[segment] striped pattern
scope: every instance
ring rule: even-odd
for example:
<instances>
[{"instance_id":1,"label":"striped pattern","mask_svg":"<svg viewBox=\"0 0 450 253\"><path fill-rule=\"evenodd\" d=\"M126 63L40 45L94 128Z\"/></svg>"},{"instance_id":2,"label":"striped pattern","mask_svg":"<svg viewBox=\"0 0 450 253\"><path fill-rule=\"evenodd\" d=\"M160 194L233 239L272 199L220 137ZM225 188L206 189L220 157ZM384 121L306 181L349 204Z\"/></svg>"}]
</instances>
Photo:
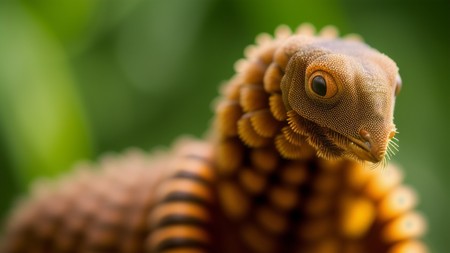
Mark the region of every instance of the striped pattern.
<instances>
[{"instance_id":1,"label":"striped pattern","mask_svg":"<svg viewBox=\"0 0 450 253\"><path fill-rule=\"evenodd\" d=\"M150 213L151 235L147 238L147 242L150 252L171 252L177 250L181 252L188 250L198 252L212 252L212 236L211 225L213 217L211 210L214 203L214 196L213 187L215 178L209 161L202 157L191 155L186 155L179 160L176 164L172 174L162 181L156 195L156 202Z\"/></svg>"},{"instance_id":2,"label":"striped pattern","mask_svg":"<svg viewBox=\"0 0 450 253\"><path fill-rule=\"evenodd\" d=\"M155 197L151 194L162 175L158 171L164 169L166 157L151 157L137 150L131 150L120 156L105 156L98 165L79 165L71 175L67 175L56 182L44 182L35 186L29 199L17 208L15 213L8 221L8 231L5 238L7 244L5 249L0 251L8 253L37 252L49 253L58 252L74 253L79 252L114 252L133 253L144 252L144 241L150 232L147 224L148 214Z\"/></svg>"},{"instance_id":3,"label":"striped pattern","mask_svg":"<svg viewBox=\"0 0 450 253\"><path fill-rule=\"evenodd\" d=\"M273 38L266 34L258 36L256 44L245 49L246 59L236 62L236 74L223 89L223 96L217 107L212 137L209 141L180 140L170 153L162 152L150 156L134 151L121 156L107 156L97 165L89 165L55 183L46 182L32 191L31 197L19 206L8 221L6 235L0 243L0 253L74 253L78 252L103 253L281 253L427 253L427 248L420 240L427 227L421 215L414 211L417 201L413 191L402 184L402 174L394 165L388 165L386 174L369 170L360 163L346 159L328 161L318 157L315 148L333 144L305 136L310 124L285 105L280 84L290 58L297 47L296 40L285 43L292 34L287 27L280 27ZM312 26L302 25L295 33L312 37L315 33ZM326 27L318 35L325 38L334 38L338 34L334 28ZM321 157L340 156L339 152L335 154L324 152Z\"/></svg>"},{"instance_id":4,"label":"striped pattern","mask_svg":"<svg viewBox=\"0 0 450 253\"><path fill-rule=\"evenodd\" d=\"M48 253L74 253L78 252L113 253L171 252L190 253L211 252L211 227L212 217L211 208L214 203L213 187L215 176L210 164L211 149L207 144L191 140L181 140L174 148L173 153L160 153L150 156L139 151L132 150L121 156L106 155L98 165L79 165L71 175L67 175L56 182L43 182L35 186L29 199L18 206L8 222L7 231L0 245L0 253L33 253L37 252Z\"/></svg>"},{"instance_id":5,"label":"striped pattern","mask_svg":"<svg viewBox=\"0 0 450 253\"><path fill-rule=\"evenodd\" d=\"M411 252L423 253L427 250L417 239L426 231L422 217L412 211L415 203L415 196L410 189L400 185L396 167L389 164L386 170L393 171L391 177L381 177L375 174L366 175L366 168L358 162L347 159L328 161L321 158L335 158L344 156L344 151L334 143L339 136L336 132L334 140L326 128L316 127L313 122L302 117L288 106L286 92L290 92L282 83L290 59L299 49L304 41L316 40L314 28L304 24L294 34L285 26L277 29L274 37L264 34L256 38L256 44L245 48L245 58L235 63L236 73L228 83L217 106L215 122L218 142L216 161L218 176L217 190L220 209L226 219L224 231L237 231L236 235L224 244L241 243L239 252L270 253L279 252L318 253L322 252L339 253L388 253ZM316 35L322 38L337 38L337 29L326 27ZM355 40L353 36L344 40Z\"/></svg>"}]
</instances>

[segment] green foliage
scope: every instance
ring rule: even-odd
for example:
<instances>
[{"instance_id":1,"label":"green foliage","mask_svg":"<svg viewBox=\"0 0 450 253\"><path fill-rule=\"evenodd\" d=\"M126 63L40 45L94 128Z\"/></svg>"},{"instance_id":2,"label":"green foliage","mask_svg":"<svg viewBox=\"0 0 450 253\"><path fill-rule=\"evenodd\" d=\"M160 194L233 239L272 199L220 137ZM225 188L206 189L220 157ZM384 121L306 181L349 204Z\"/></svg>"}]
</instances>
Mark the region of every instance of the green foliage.
<instances>
[{"instance_id":1,"label":"green foliage","mask_svg":"<svg viewBox=\"0 0 450 253\"><path fill-rule=\"evenodd\" d=\"M2 145L6 151L2 153L2 161L7 155L11 168L1 168L12 170L6 175L13 176L13 181L17 184L15 188L22 189L34 179L43 175L56 175L70 166L75 160L88 158L91 151L89 135L82 106L79 99L75 81L71 73L66 54L59 44L38 20L33 17L29 12L18 5L3 5L0 9L0 32L3 36L0 42L0 104L0 114ZM5 176L0 180L11 183Z\"/></svg>"},{"instance_id":2,"label":"green foliage","mask_svg":"<svg viewBox=\"0 0 450 253\"><path fill-rule=\"evenodd\" d=\"M26 0L16 1L2 0L0 7L0 217L7 211L13 200L28 187L30 181L38 177L54 176L69 170L72 164L81 159L95 159L107 151L120 151L132 145L148 150L155 146L168 144L181 134L201 136L208 127L212 115L211 102L216 95L219 84L231 76L233 63L242 56L243 48L254 41L254 37L261 32L272 32L276 26L283 23L293 27L307 20L320 28L328 24L336 25L342 33L353 32L361 34L368 43L393 58L399 65L404 85L397 104L396 113L401 149L395 160L404 166L407 182L417 190L421 199L421 209L430 221L430 233L428 239L433 252L445 252L446 237L450 232L444 221L450 209L449 204L443 201L450 192L447 147L450 140L447 94L450 90L448 72L450 66L448 2L429 1L431 3L391 1L269 1L245 0L241 1L185 0L44 0L40 1Z\"/></svg>"}]
</instances>

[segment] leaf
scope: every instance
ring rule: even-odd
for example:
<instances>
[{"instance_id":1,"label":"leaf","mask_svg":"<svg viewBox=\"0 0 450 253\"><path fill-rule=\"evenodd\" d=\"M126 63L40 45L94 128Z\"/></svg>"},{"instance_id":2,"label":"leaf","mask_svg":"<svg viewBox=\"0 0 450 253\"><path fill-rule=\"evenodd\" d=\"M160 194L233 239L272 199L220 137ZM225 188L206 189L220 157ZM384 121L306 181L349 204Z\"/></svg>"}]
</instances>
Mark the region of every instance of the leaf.
<instances>
[{"instance_id":1,"label":"leaf","mask_svg":"<svg viewBox=\"0 0 450 253\"><path fill-rule=\"evenodd\" d=\"M67 169L75 161L82 158L87 158L91 152L91 142L87 125L81 104L65 53L57 42L29 12L15 3L8 3L0 5L0 133L5 147L9 152L11 162L16 171L17 179L21 182L22 188L35 177L42 176L55 175Z\"/></svg>"}]
</instances>

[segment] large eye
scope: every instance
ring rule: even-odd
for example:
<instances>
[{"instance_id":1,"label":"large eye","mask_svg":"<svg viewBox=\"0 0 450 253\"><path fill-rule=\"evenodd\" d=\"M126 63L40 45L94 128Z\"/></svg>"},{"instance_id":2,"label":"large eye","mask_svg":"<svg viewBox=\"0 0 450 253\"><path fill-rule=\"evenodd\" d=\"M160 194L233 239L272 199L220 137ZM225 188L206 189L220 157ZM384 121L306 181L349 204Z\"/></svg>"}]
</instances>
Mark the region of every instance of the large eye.
<instances>
[{"instance_id":1,"label":"large eye","mask_svg":"<svg viewBox=\"0 0 450 253\"><path fill-rule=\"evenodd\" d=\"M327 89L327 85L326 81L322 76L318 75L314 77L312 81L311 86L312 91L316 93L317 95L322 96L322 97L326 95Z\"/></svg>"},{"instance_id":2,"label":"large eye","mask_svg":"<svg viewBox=\"0 0 450 253\"><path fill-rule=\"evenodd\" d=\"M323 98L331 98L337 94L338 90L338 88L332 76L329 74L325 72L321 71L317 71L313 73L309 79L309 83L308 87L309 87L311 93L312 93L316 96Z\"/></svg>"}]
</instances>

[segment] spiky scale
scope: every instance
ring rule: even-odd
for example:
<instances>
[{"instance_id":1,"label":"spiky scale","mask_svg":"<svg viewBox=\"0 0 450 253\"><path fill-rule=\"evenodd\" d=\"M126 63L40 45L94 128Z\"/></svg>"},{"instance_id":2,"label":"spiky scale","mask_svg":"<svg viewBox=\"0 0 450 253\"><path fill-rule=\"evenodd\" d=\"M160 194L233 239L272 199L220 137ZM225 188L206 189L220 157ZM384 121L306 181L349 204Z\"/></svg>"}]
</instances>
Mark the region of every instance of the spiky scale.
<instances>
[{"instance_id":1,"label":"spiky scale","mask_svg":"<svg viewBox=\"0 0 450 253\"><path fill-rule=\"evenodd\" d=\"M218 131L220 131L223 135L228 136L236 136L238 132L236 124L232 123L236 121L242 116L242 108L240 107L238 102L229 101L225 101L220 103L217 109L217 125Z\"/></svg>"},{"instance_id":2,"label":"spiky scale","mask_svg":"<svg viewBox=\"0 0 450 253\"><path fill-rule=\"evenodd\" d=\"M426 228L425 222L422 215L415 212L409 212L395 219L385 226L381 232L384 239L388 242L394 242L404 240L410 238L414 238L422 236Z\"/></svg>"},{"instance_id":3,"label":"spiky scale","mask_svg":"<svg viewBox=\"0 0 450 253\"><path fill-rule=\"evenodd\" d=\"M258 194L262 192L267 182L267 178L261 173L251 168L245 168L239 173L239 177L240 183L244 188L245 190L251 194Z\"/></svg>"},{"instance_id":4,"label":"spiky scale","mask_svg":"<svg viewBox=\"0 0 450 253\"><path fill-rule=\"evenodd\" d=\"M222 89L222 96L216 106L216 118L211 138L204 141L184 139L175 144L172 152L159 152L152 156L133 151L123 156L108 156L101 160L96 171L90 165L62 179L59 184L43 183L35 189L30 200L19 206L8 221L8 229L0 252L12 253L35 252L130 252L201 253L214 252L227 253L318 252L379 253L426 252L426 246L419 240L426 228L422 216L412 211L416 203L414 191L401 185L402 175L394 165L387 164L383 172L369 169L358 161L348 158L342 148L348 140L344 136L301 116L290 103L285 88L292 86L285 79L292 57L309 43L326 39L331 44L345 41L359 44L353 35L339 41L337 29L328 26L320 31L319 38L315 37L315 28L309 24L303 24L293 34L286 26L278 28L274 37L264 34L257 37L256 44L245 49L246 58L235 63L236 74ZM398 149L397 140L391 132L385 154L391 157ZM338 157L343 158L331 161L322 159ZM296 85L294 90L299 91L303 86Z\"/></svg>"},{"instance_id":5,"label":"spiky scale","mask_svg":"<svg viewBox=\"0 0 450 253\"><path fill-rule=\"evenodd\" d=\"M299 197L299 193L295 190L289 187L279 186L277 186L271 189L270 189L268 193L268 197L272 205L279 209L284 210L291 210L296 205L300 198Z\"/></svg>"},{"instance_id":6,"label":"spiky scale","mask_svg":"<svg viewBox=\"0 0 450 253\"><path fill-rule=\"evenodd\" d=\"M262 84L263 80L263 75L267 67L264 63L258 60L254 60L252 61L246 62L244 66L242 68L242 79L243 83L248 84Z\"/></svg>"},{"instance_id":7,"label":"spiky scale","mask_svg":"<svg viewBox=\"0 0 450 253\"><path fill-rule=\"evenodd\" d=\"M238 132L244 143L249 146L257 148L266 146L270 143L271 139L269 137L265 137L258 133L255 129L251 122L251 116L250 114L246 114L245 116L238 120Z\"/></svg>"},{"instance_id":8,"label":"spiky scale","mask_svg":"<svg viewBox=\"0 0 450 253\"><path fill-rule=\"evenodd\" d=\"M220 143L217 148L218 153L216 158L216 162L218 167L218 173L225 175L231 174L238 170L242 164L244 157L243 158L244 146L236 139L228 139L225 141ZM231 156L234 159L230 159Z\"/></svg>"},{"instance_id":9,"label":"spiky scale","mask_svg":"<svg viewBox=\"0 0 450 253\"><path fill-rule=\"evenodd\" d=\"M234 182L226 181L221 183L218 187L219 197L222 202L222 206L225 210L224 211L229 215L231 219L241 219L248 213L249 209L249 203L248 198L244 192L238 184Z\"/></svg>"},{"instance_id":10,"label":"spiky scale","mask_svg":"<svg viewBox=\"0 0 450 253\"><path fill-rule=\"evenodd\" d=\"M286 112L286 110L283 103L281 95L277 94L272 94L269 99L269 102L270 110L274 117L275 118L280 121L284 121L287 117Z\"/></svg>"},{"instance_id":11,"label":"spiky scale","mask_svg":"<svg viewBox=\"0 0 450 253\"><path fill-rule=\"evenodd\" d=\"M280 86L281 80L283 74L281 68L275 63L271 63L268 68L264 76L263 83L264 81L264 88L266 92L271 93L281 92Z\"/></svg>"},{"instance_id":12,"label":"spiky scale","mask_svg":"<svg viewBox=\"0 0 450 253\"><path fill-rule=\"evenodd\" d=\"M274 136L278 131L281 124L275 119L269 110L265 109L261 110L260 110L250 113L249 114L250 120L255 132L262 136L267 137L269 138Z\"/></svg>"},{"instance_id":13,"label":"spiky scale","mask_svg":"<svg viewBox=\"0 0 450 253\"><path fill-rule=\"evenodd\" d=\"M414 208L417 202L417 198L413 190L406 186L400 186L395 188L392 192L380 201L379 208L382 212L381 211L382 216L379 219L387 220L400 215L413 208Z\"/></svg>"},{"instance_id":14,"label":"spiky scale","mask_svg":"<svg viewBox=\"0 0 450 253\"><path fill-rule=\"evenodd\" d=\"M240 104L243 109L244 112L256 111L257 110L268 107L267 106L268 101L268 97L261 86L257 85L244 85L241 87L240 96Z\"/></svg>"},{"instance_id":15,"label":"spiky scale","mask_svg":"<svg viewBox=\"0 0 450 253\"><path fill-rule=\"evenodd\" d=\"M261 148L257 149L253 149L250 154L250 160L252 165L257 169L263 172L263 173L267 173L271 172L276 169L277 166L280 159L279 155L275 149L271 148Z\"/></svg>"}]
</instances>

